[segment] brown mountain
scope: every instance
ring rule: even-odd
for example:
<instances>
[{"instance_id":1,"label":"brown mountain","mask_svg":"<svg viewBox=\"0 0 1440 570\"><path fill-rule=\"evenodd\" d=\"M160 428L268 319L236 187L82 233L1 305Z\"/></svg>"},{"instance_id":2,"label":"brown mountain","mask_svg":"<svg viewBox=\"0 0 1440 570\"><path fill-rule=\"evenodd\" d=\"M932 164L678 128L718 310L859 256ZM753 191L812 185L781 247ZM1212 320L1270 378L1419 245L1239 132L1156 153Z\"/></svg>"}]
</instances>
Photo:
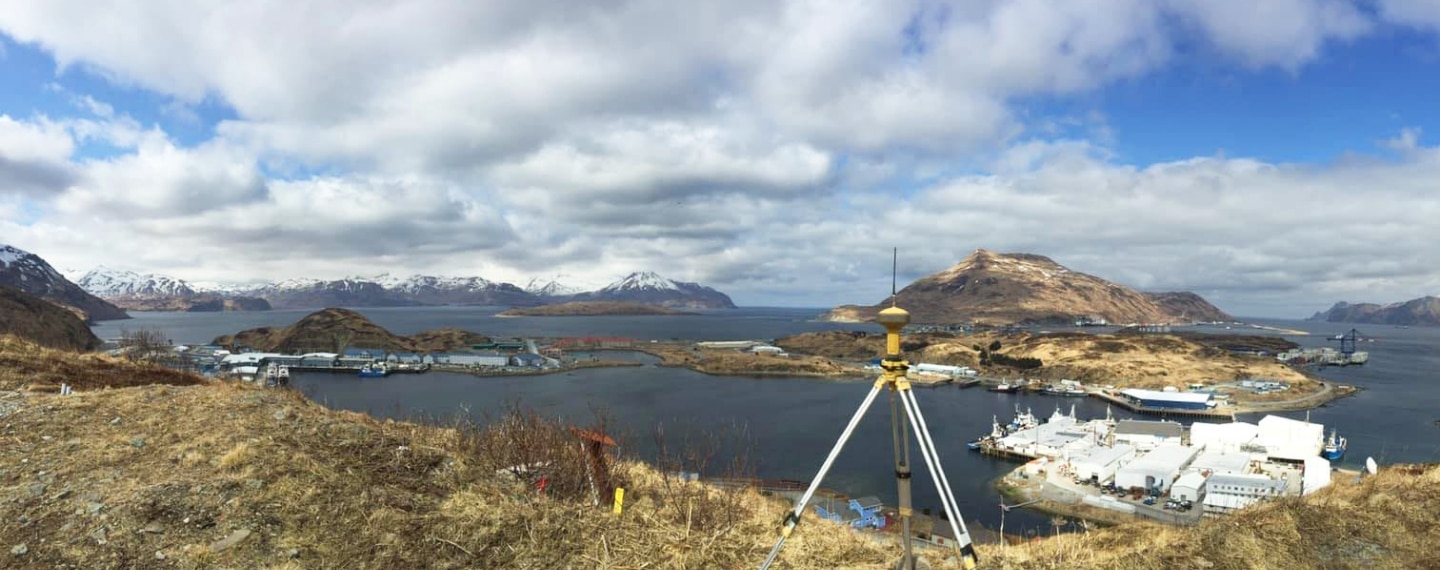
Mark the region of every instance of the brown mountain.
<instances>
[{"instance_id":1,"label":"brown mountain","mask_svg":"<svg viewBox=\"0 0 1440 570\"><path fill-rule=\"evenodd\" d=\"M978 324L1047 323L1070 323L1080 318L1101 318L1111 323L1165 323L1198 319L1182 309L1200 303L1223 315L1196 295L1193 300L1183 301L1180 297L1194 294L1163 294L1159 299L1091 275L1072 271L1044 256L1024 253L999 254L978 249L954 266L916 281L898 292L899 304L910 311L914 322L935 324L972 322ZM858 322L872 320L877 311L888 304L888 300L872 306L843 305L822 316L824 320Z\"/></svg>"},{"instance_id":2,"label":"brown mountain","mask_svg":"<svg viewBox=\"0 0 1440 570\"><path fill-rule=\"evenodd\" d=\"M64 277L47 262L38 256L12 246L0 244L0 285L12 287L70 310L85 320L109 320L130 318L124 310L88 292Z\"/></svg>"},{"instance_id":3,"label":"brown mountain","mask_svg":"<svg viewBox=\"0 0 1440 570\"><path fill-rule=\"evenodd\" d=\"M1197 294L1190 292L1148 292L1143 294L1158 304L1170 314L1178 317L1180 322L1201 322L1234 321L1233 317L1213 305Z\"/></svg>"},{"instance_id":4,"label":"brown mountain","mask_svg":"<svg viewBox=\"0 0 1440 570\"><path fill-rule=\"evenodd\" d=\"M1334 322L1397 325L1440 325L1440 299L1431 295L1407 301L1383 305L1368 303L1350 304L1341 301L1326 311L1318 312L1309 319Z\"/></svg>"},{"instance_id":5,"label":"brown mountain","mask_svg":"<svg viewBox=\"0 0 1440 570\"><path fill-rule=\"evenodd\" d=\"M213 344L224 346L245 346L258 350L291 353L322 352L340 352L349 347L381 349L399 352L430 352L450 350L489 341L489 337L457 329L442 329L422 332L410 337L396 335L374 323L355 311L337 308L327 308L306 316L291 326L281 328L265 327L245 330L234 335L225 335L212 340Z\"/></svg>"},{"instance_id":6,"label":"brown mountain","mask_svg":"<svg viewBox=\"0 0 1440 570\"><path fill-rule=\"evenodd\" d=\"M271 310L270 304L262 298L241 296L227 297L211 294L199 294L189 297L120 297L106 299L127 310L144 311L222 312L241 311L266 311Z\"/></svg>"},{"instance_id":7,"label":"brown mountain","mask_svg":"<svg viewBox=\"0 0 1440 570\"><path fill-rule=\"evenodd\" d=\"M13 288L0 286L0 335L12 334L46 347L83 351L92 350L100 346L101 342L84 322L72 312L45 300Z\"/></svg>"}]
</instances>

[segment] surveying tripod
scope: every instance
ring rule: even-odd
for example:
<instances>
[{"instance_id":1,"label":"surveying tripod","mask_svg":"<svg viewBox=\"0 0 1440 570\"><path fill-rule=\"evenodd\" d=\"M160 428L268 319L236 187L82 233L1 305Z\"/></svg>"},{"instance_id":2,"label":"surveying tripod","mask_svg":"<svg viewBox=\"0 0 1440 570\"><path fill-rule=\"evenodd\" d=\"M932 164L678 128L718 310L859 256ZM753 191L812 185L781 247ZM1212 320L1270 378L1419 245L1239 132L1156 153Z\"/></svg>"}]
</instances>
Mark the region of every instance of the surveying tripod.
<instances>
[{"instance_id":1,"label":"surveying tripod","mask_svg":"<svg viewBox=\"0 0 1440 570\"><path fill-rule=\"evenodd\" d=\"M888 388L889 394L900 515L902 523L903 555L896 567L905 570L916 570L916 558L912 550L911 519L913 512L911 501L910 430L914 430L924 460L938 490L949 525L957 540L955 551L967 569L975 566L978 562L971 539L959 514L957 505L924 418L906 375L908 364L900 355L900 332L910 319L909 312L893 306L879 312L877 320L886 330L886 355L881 362L882 373L844 430L811 483L782 524L781 535L760 568L766 570L774 563L785 542L799 522L809 502L855 429L882 389Z\"/></svg>"}]
</instances>

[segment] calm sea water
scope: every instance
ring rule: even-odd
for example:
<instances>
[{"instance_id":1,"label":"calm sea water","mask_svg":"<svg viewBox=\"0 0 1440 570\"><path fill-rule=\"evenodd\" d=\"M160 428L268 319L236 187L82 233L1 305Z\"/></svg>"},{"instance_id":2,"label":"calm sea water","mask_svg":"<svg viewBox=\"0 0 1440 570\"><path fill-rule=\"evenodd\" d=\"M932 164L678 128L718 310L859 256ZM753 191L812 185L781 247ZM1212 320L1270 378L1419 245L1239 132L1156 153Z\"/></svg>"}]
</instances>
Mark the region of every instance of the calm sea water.
<instances>
[{"instance_id":1,"label":"calm sea water","mask_svg":"<svg viewBox=\"0 0 1440 570\"><path fill-rule=\"evenodd\" d=\"M650 364L642 367L585 370L547 376L487 378L441 373L364 380L344 375L300 374L293 383L314 399L335 408L363 411L382 417L445 419L463 413L482 423L515 403L576 423L589 423L598 409L615 420L624 435L625 453L652 461L657 453L655 430L660 426L671 449L716 433L727 442L713 463L719 465L735 447L747 449L759 477L810 480L870 387L871 382L780 378L717 377ZM1354 465L1373 455L1380 463L1440 461L1440 386L1433 377L1440 368L1440 329L1361 326L1362 348L1372 354L1367 366L1325 370L1325 376L1364 388L1359 394L1310 412L1309 419L1337 429L1351 441L1344 463ZM472 307L358 309L377 323L399 334L452 326L496 336L628 336L640 339L764 339L817 330L874 328L811 321L820 309L750 308L677 317L494 317L499 309ZM962 443L988 432L992 416L1008 422L1018 405L1046 417L1059 406L1074 406L1082 419L1104 416L1106 407L1097 401L1036 395L1002 395L981 390L948 387L916 391L966 521L993 529L1000 523L999 497L990 483L1014 466L968 451ZM889 431L889 409L883 395L865 418L824 484L855 496L876 495L893 505L896 501ZM248 327L291 324L309 311L278 311L251 313L139 313L130 321L101 323L95 330L102 337L116 337L122 327L161 329L178 343L203 341ZM1311 331L1312 335L1287 337L1309 347L1336 344L1325 339L1350 329L1351 325L1267 320L1272 325ZM939 500L917 450L913 455L916 508L938 508ZM1006 514L1006 530L1050 530L1050 519L1025 510ZM1303 419L1306 412L1283 414Z\"/></svg>"}]
</instances>

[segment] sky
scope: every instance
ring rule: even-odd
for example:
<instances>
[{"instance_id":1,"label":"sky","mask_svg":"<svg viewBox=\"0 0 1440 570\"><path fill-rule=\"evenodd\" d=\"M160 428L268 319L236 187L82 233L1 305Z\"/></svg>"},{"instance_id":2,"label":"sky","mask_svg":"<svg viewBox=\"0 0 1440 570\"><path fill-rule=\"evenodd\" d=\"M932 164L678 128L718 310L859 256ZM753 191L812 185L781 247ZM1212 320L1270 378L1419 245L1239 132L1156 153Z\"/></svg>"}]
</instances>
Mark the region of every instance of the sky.
<instances>
[{"instance_id":1,"label":"sky","mask_svg":"<svg viewBox=\"0 0 1440 570\"><path fill-rule=\"evenodd\" d=\"M976 249L1043 254L1066 266L1146 291L1192 290L1239 316L1303 317L1337 302L1391 302L1440 293L1440 15L1438 0L709 1L327 0L288 2L8 0L0 15L0 241L39 254L64 271L103 266L215 283L411 273L480 277L523 284L533 277L594 286L639 269L717 287L743 305L822 306L878 302L888 294L891 247L899 247L901 282L944 269Z\"/></svg>"}]
</instances>

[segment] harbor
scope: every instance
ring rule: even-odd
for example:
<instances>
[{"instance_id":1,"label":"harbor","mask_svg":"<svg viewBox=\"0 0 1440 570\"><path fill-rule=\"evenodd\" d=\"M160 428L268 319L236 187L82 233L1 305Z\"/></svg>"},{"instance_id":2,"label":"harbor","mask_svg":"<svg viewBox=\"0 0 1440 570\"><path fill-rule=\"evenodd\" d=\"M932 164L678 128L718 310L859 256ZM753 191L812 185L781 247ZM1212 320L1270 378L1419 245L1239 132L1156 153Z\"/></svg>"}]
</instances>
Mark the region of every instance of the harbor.
<instances>
[{"instance_id":1,"label":"harbor","mask_svg":"<svg viewBox=\"0 0 1440 570\"><path fill-rule=\"evenodd\" d=\"M1067 414L1058 406L1046 420L1038 419L1029 409L1019 410L1008 424L992 418L991 432L969 442L968 447L985 455L1023 463L999 482L1008 496L1017 497L1038 509L1113 522L1141 517L1171 524L1194 524L1205 516L1221 516L1261 501L1309 494L1331 484L1332 462L1344 456L1348 442L1333 429L1327 437L1323 424L1270 415L1253 424L1244 422L1183 424L1167 420L1118 420L1109 413L1103 419L1079 420L1073 409Z\"/></svg>"}]
</instances>

